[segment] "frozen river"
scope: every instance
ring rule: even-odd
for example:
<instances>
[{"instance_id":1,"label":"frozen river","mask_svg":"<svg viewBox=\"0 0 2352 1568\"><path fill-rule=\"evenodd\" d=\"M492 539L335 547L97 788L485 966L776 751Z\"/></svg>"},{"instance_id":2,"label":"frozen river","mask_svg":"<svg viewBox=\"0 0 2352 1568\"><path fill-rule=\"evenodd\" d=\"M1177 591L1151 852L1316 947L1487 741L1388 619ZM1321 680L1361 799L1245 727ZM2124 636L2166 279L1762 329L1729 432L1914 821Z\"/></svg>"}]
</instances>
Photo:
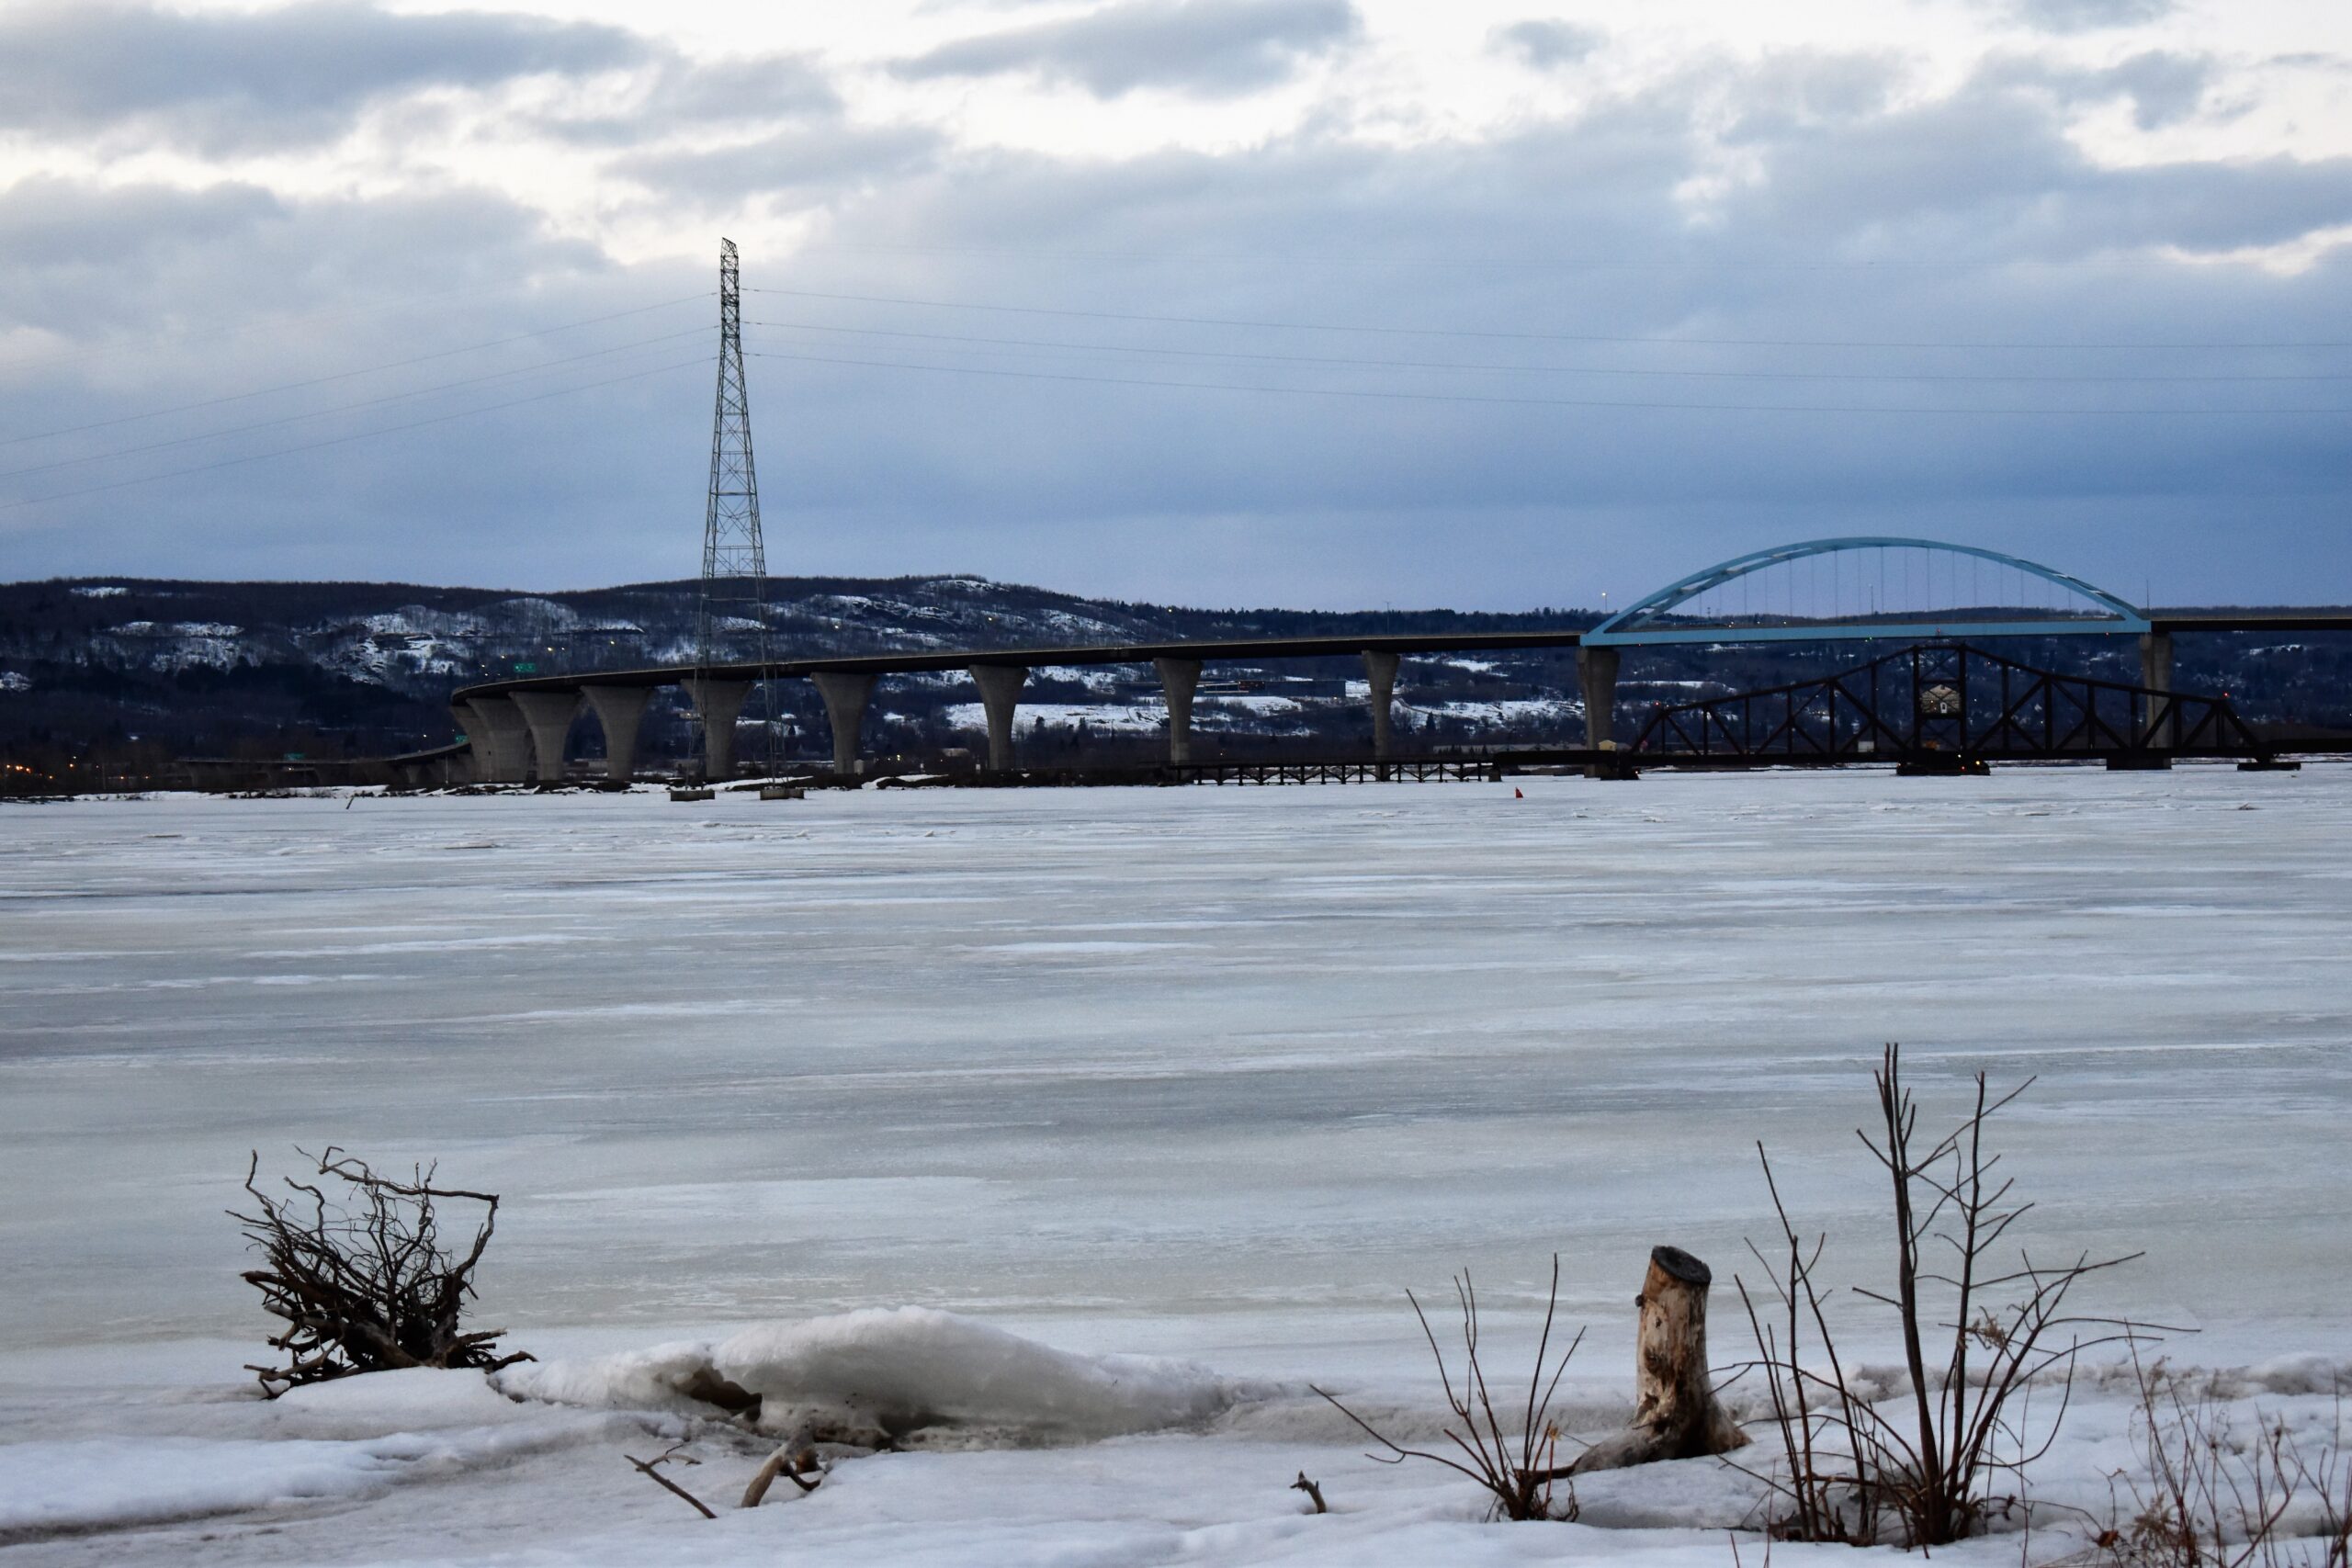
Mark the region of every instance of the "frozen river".
<instances>
[{"instance_id":1,"label":"frozen river","mask_svg":"<svg viewBox=\"0 0 2352 1568\"><path fill-rule=\"evenodd\" d=\"M2165 775L2018 770L1976 780L1897 780L1883 773L1510 785L882 793L679 807L658 795L245 801L178 797L10 809L0 824L0 1252L10 1276L0 1351L252 1337L259 1323L225 1208L254 1147L267 1169L328 1142L507 1195L484 1296L519 1337L571 1327L620 1336L908 1301L1057 1327L1061 1339L1287 1368L1345 1324L1393 1336L1398 1293L1467 1262L1498 1287L1534 1280L1553 1248L1566 1255L1571 1312L1618 1328L1647 1245L1672 1239L1727 1268L1763 1219L1753 1141L1766 1140L1805 1216L1859 1238L1869 1168L1854 1137L1880 1042L1901 1040L1930 1103L1950 1102L1968 1069L2041 1078L2008 1129L2018 1173L2043 1201L2030 1235L2047 1248L2146 1248L2108 1303L2206 1326L2210 1344L2346 1348L2352 1337L2352 772L2252 775L2199 767Z\"/></svg>"}]
</instances>

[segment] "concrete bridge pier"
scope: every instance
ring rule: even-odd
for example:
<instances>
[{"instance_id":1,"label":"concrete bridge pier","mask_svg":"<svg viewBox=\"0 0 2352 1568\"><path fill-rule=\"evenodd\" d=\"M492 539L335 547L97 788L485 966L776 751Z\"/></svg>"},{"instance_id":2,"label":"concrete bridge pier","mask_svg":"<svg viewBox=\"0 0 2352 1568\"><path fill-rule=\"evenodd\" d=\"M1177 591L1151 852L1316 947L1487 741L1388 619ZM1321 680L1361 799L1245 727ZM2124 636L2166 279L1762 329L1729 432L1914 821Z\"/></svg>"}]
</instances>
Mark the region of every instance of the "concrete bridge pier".
<instances>
[{"instance_id":1,"label":"concrete bridge pier","mask_svg":"<svg viewBox=\"0 0 2352 1568\"><path fill-rule=\"evenodd\" d=\"M1025 666L979 664L968 667L969 675L979 691L985 709L988 733L988 767L992 771L1008 771L1014 766L1012 731L1018 698L1029 672Z\"/></svg>"},{"instance_id":2,"label":"concrete bridge pier","mask_svg":"<svg viewBox=\"0 0 2352 1568\"><path fill-rule=\"evenodd\" d=\"M1202 667L1201 660L1157 657L1153 662L1162 685L1169 716L1170 762L1182 765L1191 760L1191 728L1194 696Z\"/></svg>"},{"instance_id":3,"label":"concrete bridge pier","mask_svg":"<svg viewBox=\"0 0 2352 1568\"><path fill-rule=\"evenodd\" d=\"M737 722L753 682L692 677L680 682L701 722L704 733L704 779L715 782L733 777L735 773L735 737Z\"/></svg>"},{"instance_id":4,"label":"concrete bridge pier","mask_svg":"<svg viewBox=\"0 0 2352 1568\"><path fill-rule=\"evenodd\" d=\"M467 781L474 783L487 782L485 742L475 733L480 727L471 711L469 704L453 702L448 708L454 731L469 747L464 761Z\"/></svg>"},{"instance_id":5,"label":"concrete bridge pier","mask_svg":"<svg viewBox=\"0 0 2352 1568\"><path fill-rule=\"evenodd\" d=\"M477 782L505 784L528 781L528 731L522 713L506 695L469 698L466 705L470 715L464 727L475 759L474 776Z\"/></svg>"},{"instance_id":6,"label":"concrete bridge pier","mask_svg":"<svg viewBox=\"0 0 2352 1568\"><path fill-rule=\"evenodd\" d=\"M582 694L603 728L605 750L605 777L611 781L628 784L634 776L641 720L650 696L650 688L591 685L582 688Z\"/></svg>"},{"instance_id":7,"label":"concrete bridge pier","mask_svg":"<svg viewBox=\"0 0 2352 1568\"><path fill-rule=\"evenodd\" d=\"M1385 760L1391 755L1393 740L1392 716L1394 690L1401 658L1396 653L1365 650L1362 656L1366 670L1374 735L1374 751L1376 759Z\"/></svg>"},{"instance_id":8,"label":"concrete bridge pier","mask_svg":"<svg viewBox=\"0 0 2352 1568\"><path fill-rule=\"evenodd\" d=\"M1607 750L1613 739L1613 697L1620 664L1620 651L1616 647L1579 645L1577 655L1577 671L1586 720L1586 744L1591 750Z\"/></svg>"},{"instance_id":9,"label":"concrete bridge pier","mask_svg":"<svg viewBox=\"0 0 2352 1568\"><path fill-rule=\"evenodd\" d=\"M2141 686L2169 694L2173 682L2173 639L2170 633L2152 631L2139 637ZM2173 714L2167 713L2152 734L2152 745L2158 750L2170 750L2175 741L2176 728Z\"/></svg>"},{"instance_id":10,"label":"concrete bridge pier","mask_svg":"<svg viewBox=\"0 0 2352 1568\"><path fill-rule=\"evenodd\" d=\"M581 703L578 690L560 692L514 692L511 696L525 722L536 759L536 776L540 784L560 783L565 776L565 754L570 728Z\"/></svg>"},{"instance_id":11,"label":"concrete bridge pier","mask_svg":"<svg viewBox=\"0 0 2352 1568\"><path fill-rule=\"evenodd\" d=\"M855 773L865 714L876 679L873 674L822 670L810 675L825 707L832 739L832 770L838 774Z\"/></svg>"}]
</instances>

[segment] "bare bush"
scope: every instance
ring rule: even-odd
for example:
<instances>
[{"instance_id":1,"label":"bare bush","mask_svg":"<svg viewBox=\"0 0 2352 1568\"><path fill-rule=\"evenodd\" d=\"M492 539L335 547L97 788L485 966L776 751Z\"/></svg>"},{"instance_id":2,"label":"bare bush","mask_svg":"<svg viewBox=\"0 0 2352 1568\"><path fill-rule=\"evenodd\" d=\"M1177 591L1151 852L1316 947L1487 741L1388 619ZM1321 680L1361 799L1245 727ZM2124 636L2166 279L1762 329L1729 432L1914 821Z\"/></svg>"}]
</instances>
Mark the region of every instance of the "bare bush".
<instances>
[{"instance_id":1,"label":"bare bush","mask_svg":"<svg viewBox=\"0 0 2352 1568\"><path fill-rule=\"evenodd\" d=\"M498 1369L534 1359L524 1353L499 1354L494 1347L504 1329L463 1331L460 1320L474 1292L471 1277L493 1234L498 1195L434 1186L435 1167L418 1167L408 1182L378 1175L364 1162L332 1145L315 1158L317 1181L283 1179L289 1195L275 1195L256 1186L257 1150L243 1182L257 1213L229 1212L265 1264L241 1276L263 1293L265 1310L288 1325L267 1342L288 1359L282 1367L250 1366L271 1398L293 1387L366 1371L413 1367ZM460 1256L442 1245L437 1203L454 1200L480 1203L483 1211L469 1245Z\"/></svg>"},{"instance_id":2,"label":"bare bush","mask_svg":"<svg viewBox=\"0 0 2352 1568\"><path fill-rule=\"evenodd\" d=\"M2018 1200L1984 1143L1987 1122L2030 1086L2030 1080L1996 1099L1979 1072L1973 1106L1948 1134L1922 1145L1917 1105L1902 1081L1899 1047L1888 1044L1874 1077L1880 1111L1877 1132L1857 1131L1889 1178L1896 1257L1894 1291L1856 1290L1895 1313L1908 1376L1906 1395L1882 1405L1860 1395L1846 1373L1815 1274L1825 1238L1804 1242L1792 1223L1760 1143L1758 1148L1781 1230L1777 1262L1749 1245L1770 1279L1775 1318L1759 1310L1743 1280L1736 1280L1755 1337L1770 1416L1779 1435L1785 1473L1759 1474L1783 1504L1772 1529L1785 1538L1871 1544L1889 1535L1909 1548L1945 1544L1980 1530L1995 1506L2021 1499L2023 1468L2045 1453L2063 1420L2077 1358L2092 1346L2132 1338L2129 1325L2071 1313L2068 1299L2084 1278L2139 1256L2041 1266L2020 1247L2014 1266L1996 1261L2010 1231L2034 1205ZM2057 1409L2039 1426L2028 1420L2032 1387L2054 1380ZM2015 1493L1995 1496L1999 1479L2016 1482Z\"/></svg>"},{"instance_id":3,"label":"bare bush","mask_svg":"<svg viewBox=\"0 0 2352 1568\"><path fill-rule=\"evenodd\" d=\"M1581 1328L1555 1363L1548 1357L1556 1313L1560 1262L1555 1254L1546 1311L1521 1416L1514 1427L1498 1412L1481 1358L1479 1307L1474 1285L1466 1270L1453 1280L1463 1325L1464 1360L1457 1379L1416 1296L1407 1293L1436 1363L1453 1422L1442 1430L1461 1456L1402 1447L1381 1433L1319 1386L1314 1389L1385 1450L1366 1457L1393 1465L1412 1458L1442 1465L1476 1481L1492 1498L1494 1517L1515 1520L1575 1519L1578 1511L1572 1483L1557 1496L1555 1484L1568 1480L1568 1468L1555 1463L1559 1433L1548 1414L1556 1385L1584 1337Z\"/></svg>"},{"instance_id":4,"label":"bare bush","mask_svg":"<svg viewBox=\"0 0 2352 1568\"><path fill-rule=\"evenodd\" d=\"M2245 1432L2210 1382L2195 1389L2161 1360L2143 1365L2135 1350L2132 1362L2140 1399L2133 1435L2140 1472L2119 1472L2109 1479L2117 1506L2096 1543L2117 1568L2346 1568L2352 1529L2352 1467L2340 1449L2341 1405L2331 1427L2337 1438L2309 1453L2283 1420L2255 1412L2252 1433Z\"/></svg>"}]
</instances>

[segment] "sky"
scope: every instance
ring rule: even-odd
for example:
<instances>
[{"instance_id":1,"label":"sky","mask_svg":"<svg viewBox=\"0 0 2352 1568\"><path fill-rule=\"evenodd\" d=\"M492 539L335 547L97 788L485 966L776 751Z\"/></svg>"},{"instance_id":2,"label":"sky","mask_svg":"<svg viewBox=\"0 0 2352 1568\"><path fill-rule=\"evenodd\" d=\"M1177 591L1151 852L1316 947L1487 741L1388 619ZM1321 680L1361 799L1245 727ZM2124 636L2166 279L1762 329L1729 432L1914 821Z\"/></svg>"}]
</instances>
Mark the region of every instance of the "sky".
<instances>
[{"instance_id":1,"label":"sky","mask_svg":"<svg viewBox=\"0 0 2352 1568\"><path fill-rule=\"evenodd\" d=\"M1518 0L937 0L428 5L0 3L0 574L397 580L547 591L694 573L709 457L720 238L741 247L747 367L770 570L779 574L974 573L1091 594L1198 604L1515 609L1622 603L1720 558L1798 539L1860 534L1933 537L2022 554L2152 604L2352 602L2352 8L2336 0L1672 0L1549 6Z\"/></svg>"}]
</instances>

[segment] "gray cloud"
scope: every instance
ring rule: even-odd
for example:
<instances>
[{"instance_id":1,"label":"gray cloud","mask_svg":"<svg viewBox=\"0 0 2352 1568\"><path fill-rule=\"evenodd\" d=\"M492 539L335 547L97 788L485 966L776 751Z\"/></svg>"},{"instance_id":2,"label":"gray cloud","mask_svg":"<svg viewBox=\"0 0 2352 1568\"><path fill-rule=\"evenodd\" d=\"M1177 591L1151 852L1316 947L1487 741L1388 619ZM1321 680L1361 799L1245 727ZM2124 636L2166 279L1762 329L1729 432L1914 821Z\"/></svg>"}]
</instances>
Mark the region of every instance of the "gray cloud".
<instances>
[{"instance_id":1,"label":"gray cloud","mask_svg":"<svg viewBox=\"0 0 2352 1568\"><path fill-rule=\"evenodd\" d=\"M2057 33L2071 33L2138 25L2159 19L2176 9L2177 0L2011 0L2005 9L2016 19L2041 30Z\"/></svg>"},{"instance_id":2,"label":"gray cloud","mask_svg":"<svg viewBox=\"0 0 2352 1568\"><path fill-rule=\"evenodd\" d=\"M2067 137L2067 109L2081 97L2131 94L2142 121L2193 109L2203 79L2198 61L2143 55L2110 72L2080 73L2001 62L1953 96L1849 122L1797 127L1776 118L1739 130L1766 162L1765 177L1734 199L1735 222L1785 222L1817 234L1849 233L1893 261L1940 256L1954 262L2070 262L2157 245L2213 252L2282 243L2352 219L2352 160L2270 159L2232 164L2189 162L2107 168L2089 162Z\"/></svg>"},{"instance_id":3,"label":"gray cloud","mask_svg":"<svg viewBox=\"0 0 2352 1568\"><path fill-rule=\"evenodd\" d=\"M843 105L837 92L813 58L797 55L772 55L705 62L670 54L648 73L645 86L629 104L616 111L605 108L585 115L560 110L539 116L536 127L562 140L581 144L627 147L686 130L700 131L715 125L767 125L782 120L822 121L839 118Z\"/></svg>"},{"instance_id":4,"label":"gray cloud","mask_svg":"<svg viewBox=\"0 0 2352 1568\"><path fill-rule=\"evenodd\" d=\"M911 127L862 127L831 122L786 128L752 142L712 149L701 147L628 155L614 161L611 172L658 190L723 202L787 191L805 192L820 188L833 198L846 197L880 177L905 173L929 162L941 144L938 134L926 129Z\"/></svg>"},{"instance_id":5,"label":"gray cloud","mask_svg":"<svg viewBox=\"0 0 2352 1568\"><path fill-rule=\"evenodd\" d=\"M1340 46L1357 35L1362 26L1350 0L1142 0L1108 6L1079 17L1016 28L959 40L893 65L894 73L910 80L1025 73L1076 85L1108 99L1148 85L1209 96L1236 96L1287 79L1305 59Z\"/></svg>"},{"instance_id":6,"label":"gray cloud","mask_svg":"<svg viewBox=\"0 0 2352 1568\"><path fill-rule=\"evenodd\" d=\"M2143 130L2154 130L2189 118L2202 109L2216 74L2216 62L2210 57L2151 50L2132 55L2112 66L2094 69L2063 64L2035 54L1994 60L1977 73L1978 87L2041 91L2058 103L2069 106L2123 98L2131 99L2134 122Z\"/></svg>"},{"instance_id":7,"label":"gray cloud","mask_svg":"<svg viewBox=\"0 0 2352 1568\"><path fill-rule=\"evenodd\" d=\"M247 14L185 14L131 3L37 5L0 13L0 55L13 63L0 77L0 124L52 137L143 128L209 149L330 140L344 132L361 107L384 95L435 85L481 86L538 73L582 73L640 64L652 51L645 39L617 28L486 12L403 16L345 0L314 2Z\"/></svg>"},{"instance_id":8,"label":"gray cloud","mask_svg":"<svg viewBox=\"0 0 2352 1568\"><path fill-rule=\"evenodd\" d=\"M1536 69L1547 69L1581 61L1606 43L1606 35L1598 29L1561 20L1546 18L1531 18L1496 28L1489 36L1489 47L1514 53Z\"/></svg>"},{"instance_id":9,"label":"gray cloud","mask_svg":"<svg viewBox=\"0 0 2352 1568\"><path fill-rule=\"evenodd\" d=\"M2147 51L2132 56L2104 73L2107 84L2133 99L2135 121L2142 130L2154 130L2188 118L2199 109L2213 78L2212 62L2208 59L2162 51Z\"/></svg>"}]
</instances>

